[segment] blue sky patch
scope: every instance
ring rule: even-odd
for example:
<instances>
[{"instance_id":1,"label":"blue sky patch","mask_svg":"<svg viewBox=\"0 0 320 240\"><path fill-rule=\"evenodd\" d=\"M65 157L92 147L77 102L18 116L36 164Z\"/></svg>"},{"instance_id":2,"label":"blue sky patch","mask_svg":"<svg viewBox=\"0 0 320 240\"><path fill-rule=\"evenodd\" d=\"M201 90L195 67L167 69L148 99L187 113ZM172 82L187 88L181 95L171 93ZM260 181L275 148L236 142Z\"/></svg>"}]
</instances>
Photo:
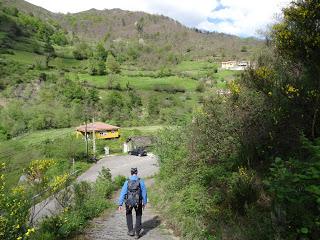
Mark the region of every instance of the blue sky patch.
<instances>
[{"instance_id":1,"label":"blue sky patch","mask_svg":"<svg viewBox=\"0 0 320 240\"><path fill-rule=\"evenodd\" d=\"M224 6L223 6L219 0L218 5L213 11L218 11L228 8Z\"/></svg>"},{"instance_id":2,"label":"blue sky patch","mask_svg":"<svg viewBox=\"0 0 320 240\"><path fill-rule=\"evenodd\" d=\"M210 22L216 24L218 24L224 22L234 23L234 20L233 20L229 18L225 19L219 18L212 18L208 17L207 19L209 23Z\"/></svg>"}]
</instances>

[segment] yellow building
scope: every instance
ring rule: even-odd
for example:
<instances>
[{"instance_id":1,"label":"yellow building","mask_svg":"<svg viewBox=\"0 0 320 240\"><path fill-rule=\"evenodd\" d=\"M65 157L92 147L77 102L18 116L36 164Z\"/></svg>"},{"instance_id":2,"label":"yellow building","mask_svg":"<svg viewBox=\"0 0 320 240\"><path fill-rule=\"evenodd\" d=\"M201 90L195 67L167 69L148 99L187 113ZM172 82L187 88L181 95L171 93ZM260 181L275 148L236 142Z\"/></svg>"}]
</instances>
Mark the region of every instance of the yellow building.
<instances>
[{"instance_id":1,"label":"yellow building","mask_svg":"<svg viewBox=\"0 0 320 240\"><path fill-rule=\"evenodd\" d=\"M100 122L94 122L96 123L91 123L86 125L82 125L76 128L77 134L78 135L86 136L85 135L86 131L88 135L91 139L94 130L96 139L108 139L119 138L120 136L120 130L119 132L120 127L115 126Z\"/></svg>"}]
</instances>

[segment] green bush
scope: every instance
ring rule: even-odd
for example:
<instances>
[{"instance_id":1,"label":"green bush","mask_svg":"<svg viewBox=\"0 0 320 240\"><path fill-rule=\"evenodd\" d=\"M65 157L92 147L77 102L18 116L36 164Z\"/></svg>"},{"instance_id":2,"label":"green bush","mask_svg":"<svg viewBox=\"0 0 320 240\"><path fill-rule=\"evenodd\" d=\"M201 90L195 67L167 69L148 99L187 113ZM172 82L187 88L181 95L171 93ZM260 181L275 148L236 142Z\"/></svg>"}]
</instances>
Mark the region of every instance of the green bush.
<instances>
[{"instance_id":1,"label":"green bush","mask_svg":"<svg viewBox=\"0 0 320 240\"><path fill-rule=\"evenodd\" d=\"M205 90L205 84L202 80L201 83L200 81L196 88L196 91L199 92L204 92Z\"/></svg>"},{"instance_id":2,"label":"green bush","mask_svg":"<svg viewBox=\"0 0 320 240\"><path fill-rule=\"evenodd\" d=\"M88 64L88 72L89 74L94 76L95 75L105 75L106 73L106 64L104 60L102 59L97 59L93 57L89 59Z\"/></svg>"},{"instance_id":3,"label":"green bush","mask_svg":"<svg viewBox=\"0 0 320 240\"><path fill-rule=\"evenodd\" d=\"M125 176L119 175L115 177L113 183L114 181L114 185L118 188L121 188L122 187L124 183L127 179Z\"/></svg>"},{"instance_id":4,"label":"green bush","mask_svg":"<svg viewBox=\"0 0 320 240\"><path fill-rule=\"evenodd\" d=\"M119 74L121 71L120 65L112 54L109 54L106 61L107 70L111 73L115 74Z\"/></svg>"},{"instance_id":5,"label":"green bush","mask_svg":"<svg viewBox=\"0 0 320 240\"><path fill-rule=\"evenodd\" d=\"M154 91L161 92L174 93L172 94L177 93L182 93L186 92L186 89L182 87L166 85L164 84L155 84L153 88Z\"/></svg>"},{"instance_id":6,"label":"green bush","mask_svg":"<svg viewBox=\"0 0 320 240\"><path fill-rule=\"evenodd\" d=\"M73 55L75 59L80 60L88 59L92 54L90 47L84 42L82 42L75 45L75 49L73 51Z\"/></svg>"},{"instance_id":7,"label":"green bush","mask_svg":"<svg viewBox=\"0 0 320 240\"><path fill-rule=\"evenodd\" d=\"M90 219L96 217L107 208L111 207L112 203L108 200L113 192L118 186L111 181L110 169L103 169L99 174L97 181L93 183L82 182L74 184L74 204L67 208L60 214L46 219L41 223L40 227L33 238L36 240L43 239L43 236L47 236L51 239L57 240L60 239L69 239L73 235L81 232L85 227Z\"/></svg>"},{"instance_id":8,"label":"green bush","mask_svg":"<svg viewBox=\"0 0 320 240\"><path fill-rule=\"evenodd\" d=\"M85 202L90 198L90 194L92 190L92 186L87 182L84 181L76 184L74 184L74 197L75 207L81 209Z\"/></svg>"},{"instance_id":9,"label":"green bush","mask_svg":"<svg viewBox=\"0 0 320 240\"><path fill-rule=\"evenodd\" d=\"M320 235L319 226L320 228L320 221L318 213L320 204L320 189L319 185L320 167L320 138L313 142L303 138L303 146L306 151L307 155L303 161L295 159L282 160L281 158L276 158L271 168L270 177L266 184L273 197L273 223L276 230L277 230L281 237L296 238L317 239Z\"/></svg>"},{"instance_id":10,"label":"green bush","mask_svg":"<svg viewBox=\"0 0 320 240\"><path fill-rule=\"evenodd\" d=\"M232 207L233 208L242 215L246 214L245 213L245 208L247 208L250 204L254 203L258 200L259 196L259 191L258 186L256 182L256 178L253 172L248 170L244 168L239 168L239 172L233 173L230 183L230 193L229 199L230 197L230 203Z\"/></svg>"}]
</instances>

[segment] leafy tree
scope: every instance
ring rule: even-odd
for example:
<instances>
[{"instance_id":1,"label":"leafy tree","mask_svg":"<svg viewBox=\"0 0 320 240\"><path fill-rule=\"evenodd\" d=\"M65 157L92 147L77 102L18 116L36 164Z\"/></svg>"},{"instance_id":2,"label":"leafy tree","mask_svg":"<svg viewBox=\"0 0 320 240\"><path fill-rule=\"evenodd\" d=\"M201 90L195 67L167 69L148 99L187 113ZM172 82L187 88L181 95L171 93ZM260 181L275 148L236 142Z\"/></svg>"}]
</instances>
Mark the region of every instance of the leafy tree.
<instances>
[{"instance_id":1,"label":"leafy tree","mask_svg":"<svg viewBox=\"0 0 320 240\"><path fill-rule=\"evenodd\" d=\"M91 50L87 43L83 42L81 42L75 45L75 49L73 51L74 58L78 60L82 60L87 59L89 58L91 54Z\"/></svg>"},{"instance_id":2,"label":"leafy tree","mask_svg":"<svg viewBox=\"0 0 320 240\"><path fill-rule=\"evenodd\" d=\"M90 103L88 104L92 103L90 104L93 105L99 102L99 93L96 89L92 88L88 89L88 90L86 94L86 101Z\"/></svg>"},{"instance_id":3,"label":"leafy tree","mask_svg":"<svg viewBox=\"0 0 320 240\"><path fill-rule=\"evenodd\" d=\"M56 44L60 46L64 46L68 44L68 40L66 36L66 33L64 31L60 30L56 30L51 37L52 42L55 44Z\"/></svg>"},{"instance_id":4,"label":"leafy tree","mask_svg":"<svg viewBox=\"0 0 320 240\"><path fill-rule=\"evenodd\" d=\"M102 43L98 43L100 44L97 44L96 49L95 56L100 60L106 61L107 57L107 55L108 55L106 50Z\"/></svg>"},{"instance_id":5,"label":"leafy tree","mask_svg":"<svg viewBox=\"0 0 320 240\"><path fill-rule=\"evenodd\" d=\"M128 59L133 61L138 59L140 57L141 53L141 45L134 43L130 43L127 48L126 51L126 53L128 57Z\"/></svg>"},{"instance_id":6,"label":"leafy tree","mask_svg":"<svg viewBox=\"0 0 320 240\"><path fill-rule=\"evenodd\" d=\"M45 42L44 49L44 54L46 58L45 65L47 69L49 66L49 62L52 58L56 57L56 54L54 49L51 43L49 38L47 38Z\"/></svg>"},{"instance_id":7,"label":"leafy tree","mask_svg":"<svg viewBox=\"0 0 320 240\"><path fill-rule=\"evenodd\" d=\"M114 56L111 54L109 54L107 58L106 65L109 72L117 74L121 72L120 65L116 60Z\"/></svg>"},{"instance_id":8,"label":"leafy tree","mask_svg":"<svg viewBox=\"0 0 320 240\"><path fill-rule=\"evenodd\" d=\"M152 96L149 100L148 106L147 110L148 108L148 113L150 117L154 117L158 115L159 115L160 111L160 102L158 97L154 96Z\"/></svg>"},{"instance_id":9,"label":"leafy tree","mask_svg":"<svg viewBox=\"0 0 320 240\"><path fill-rule=\"evenodd\" d=\"M116 91L113 91L112 93L107 96L103 101L102 99L102 104L105 115L106 118L109 119L119 120L124 118L125 117L124 114L127 115L126 111L124 111L125 105L125 100L121 93Z\"/></svg>"},{"instance_id":10,"label":"leafy tree","mask_svg":"<svg viewBox=\"0 0 320 240\"><path fill-rule=\"evenodd\" d=\"M105 75L106 73L106 66L105 61L102 60L104 59L98 59L94 57L91 57L88 62L88 68L89 74L94 76L95 75Z\"/></svg>"},{"instance_id":11,"label":"leafy tree","mask_svg":"<svg viewBox=\"0 0 320 240\"><path fill-rule=\"evenodd\" d=\"M134 108L141 107L142 105L142 100L138 93L135 91L130 91L129 94L129 104L127 104L131 107L129 108Z\"/></svg>"}]
</instances>

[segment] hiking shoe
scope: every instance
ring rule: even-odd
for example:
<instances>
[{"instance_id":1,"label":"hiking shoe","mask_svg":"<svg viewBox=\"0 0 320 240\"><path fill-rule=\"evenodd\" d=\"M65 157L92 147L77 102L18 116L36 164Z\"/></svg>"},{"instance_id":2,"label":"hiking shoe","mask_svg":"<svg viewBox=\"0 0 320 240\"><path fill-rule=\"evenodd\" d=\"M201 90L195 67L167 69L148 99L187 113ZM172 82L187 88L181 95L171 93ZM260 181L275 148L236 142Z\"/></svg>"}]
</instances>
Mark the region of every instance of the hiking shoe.
<instances>
[{"instance_id":1,"label":"hiking shoe","mask_svg":"<svg viewBox=\"0 0 320 240\"><path fill-rule=\"evenodd\" d=\"M134 231L129 231L128 234L130 236L135 236L135 235Z\"/></svg>"},{"instance_id":2,"label":"hiking shoe","mask_svg":"<svg viewBox=\"0 0 320 240\"><path fill-rule=\"evenodd\" d=\"M139 239L141 236L141 230L135 234L135 239Z\"/></svg>"}]
</instances>

